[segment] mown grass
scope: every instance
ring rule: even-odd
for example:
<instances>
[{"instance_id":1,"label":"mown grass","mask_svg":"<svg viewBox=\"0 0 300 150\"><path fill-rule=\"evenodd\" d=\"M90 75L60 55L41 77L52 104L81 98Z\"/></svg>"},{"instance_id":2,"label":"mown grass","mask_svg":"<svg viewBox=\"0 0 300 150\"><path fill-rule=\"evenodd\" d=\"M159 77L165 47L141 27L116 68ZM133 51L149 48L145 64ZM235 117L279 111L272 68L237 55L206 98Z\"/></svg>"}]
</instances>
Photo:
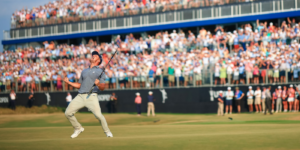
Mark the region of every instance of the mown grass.
<instances>
[{"instance_id":1,"label":"mown grass","mask_svg":"<svg viewBox=\"0 0 300 150\"><path fill-rule=\"evenodd\" d=\"M13 114L36 114L53 113L64 112L65 108L57 107L53 107L45 105L43 105L39 107L38 106L34 106L30 108L22 106L17 106L15 110L13 110L9 108L0 108L0 115Z\"/></svg>"},{"instance_id":2,"label":"mown grass","mask_svg":"<svg viewBox=\"0 0 300 150\"><path fill-rule=\"evenodd\" d=\"M300 131L300 113L284 113L271 115L255 114L233 114L229 116L204 115L188 114L162 114L158 113L156 117L148 117L144 115L139 117L134 114L123 113L117 114L104 114L110 129L114 135L114 138L106 138L99 123L91 113L77 113L76 117L86 130L75 139L70 139L73 129L63 113L53 113L51 114L34 114L12 115L0 115L0 149L3 150L16 150L20 149L25 150L51 150L55 149L64 150L99 150L97 149L109 150L195 150L199 149L212 150L226 149L231 150L296 150L300 149L299 139Z\"/></svg>"}]
</instances>

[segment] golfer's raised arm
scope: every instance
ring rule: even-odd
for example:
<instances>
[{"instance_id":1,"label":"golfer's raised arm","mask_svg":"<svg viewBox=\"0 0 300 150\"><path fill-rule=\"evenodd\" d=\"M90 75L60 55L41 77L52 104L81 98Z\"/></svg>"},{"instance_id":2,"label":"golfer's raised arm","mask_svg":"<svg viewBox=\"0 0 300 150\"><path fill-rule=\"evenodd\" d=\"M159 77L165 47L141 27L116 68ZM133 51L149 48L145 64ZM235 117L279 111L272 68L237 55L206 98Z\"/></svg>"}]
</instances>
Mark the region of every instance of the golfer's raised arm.
<instances>
[{"instance_id":1,"label":"golfer's raised arm","mask_svg":"<svg viewBox=\"0 0 300 150\"><path fill-rule=\"evenodd\" d=\"M74 87L75 88L79 89L81 85L81 83L73 82L75 83L68 81L70 80L66 77L65 76L64 80L66 83ZM81 78L81 77L80 76L80 78Z\"/></svg>"}]
</instances>

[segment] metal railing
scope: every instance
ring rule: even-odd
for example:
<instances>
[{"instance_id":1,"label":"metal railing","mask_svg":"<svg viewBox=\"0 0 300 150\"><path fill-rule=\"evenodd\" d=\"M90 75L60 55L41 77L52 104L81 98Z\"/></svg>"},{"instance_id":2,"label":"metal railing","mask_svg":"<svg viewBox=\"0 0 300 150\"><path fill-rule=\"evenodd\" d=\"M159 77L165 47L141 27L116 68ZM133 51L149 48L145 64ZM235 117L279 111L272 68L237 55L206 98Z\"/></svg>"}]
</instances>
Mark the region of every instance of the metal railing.
<instances>
[{"instance_id":1,"label":"metal railing","mask_svg":"<svg viewBox=\"0 0 300 150\"><path fill-rule=\"evenodd\" d=\"M226 73L222 75L217 75L212 69L202 70L201 73L192 73L177 75L170 75L166 74L162 75L144 76L133 76L113 77L109 77L105 80L106 90L113 90L136 89L150 89L173 88L183 88L196 87L229 86L249 85L280 84L298 84L300 81L300 68L295 68L288 70L275 70L267 69L259 70L259 74L253 74L254 71L235 74L233 71L231 74ZM78 91L67 84L62 80L47 80L43 81L35 79L29 82L22 82L16 79L15 81L0 82L0 88L1 92L10 92L11 88L18 92L29 92L31 89L37 92L50 92L73 91ZM77 82L79 80L74 78L73 82Z\"/></svg>"},{"instance_id":2,"label":"metal railing","mask_svg":"<svg viewBox=\"0 0 300 150\"><path fill-rule=\"evenodd\" d=\"M267 0L263 1L256 1L244 3L233 4L216 6L208 7L192 8L179 10L137 15L131 16L126 16L110 18L89 20L85 21L52 25L48 25L37 27L26 28L16 29L12 29L9 31L4 31L4 40L22 39L29 38L49 36L69 34L78 33L85 33L97 31L101 31L115 29L121 29L137 27L176 23L192 21L199 20L208 20L218 18L222 18L231 17L252 15L257 14L266 14L278 12L291 11L299 10L300 6L298 3L298 0Z\"/></svg>"}]
</instances>

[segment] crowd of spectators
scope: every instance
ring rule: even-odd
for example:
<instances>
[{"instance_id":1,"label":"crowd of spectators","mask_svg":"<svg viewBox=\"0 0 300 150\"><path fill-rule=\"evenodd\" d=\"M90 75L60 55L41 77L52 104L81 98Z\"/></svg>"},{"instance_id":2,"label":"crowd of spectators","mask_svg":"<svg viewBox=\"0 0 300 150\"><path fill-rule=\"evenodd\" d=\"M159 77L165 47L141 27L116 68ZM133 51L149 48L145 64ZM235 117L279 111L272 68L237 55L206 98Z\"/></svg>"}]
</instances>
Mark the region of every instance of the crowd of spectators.
<instances>
[{"instance_id":1,"label":"crowd of spectators","mask_svg":"<svg viewBox=\"0 0 300 150\"><path fill-rule=\"evenodd\" d=\"M282 86L284 87L279 86L271 93L271 86L267 87L262 87L261 88L259 84L256 89L252 89L252 86L249 86L248 91L242 91L236 86L235 91L228 87L226 92L219 91L218 102L218 115L223 116L224 108L225 106L225 115L232 114L233 103L237 108L239 114L241 111L241 103L245 98L247 104L249 108L249 112L252 113L256 110L256 113L262 113L266 114L268 110L271 115L274 113L289 112L299 112L299 98L300 100L299 93L300 91L298 86L291 85L289 86Z\"/></svg>"},{"instance_id":2,"label":"crowd of spectators","mask_svg":"<svg viewBox=\"0 0 300 150\"><path fill-rule=\"evenodd\" d=\"M97 51L103 54L103 62L100 67L104 67L109 60L115 50L120 51L106 69L106 73L107 77L106 82L107 88L125 88L158 87L162 85L171 87L176 85L183 86L210 84L210 80L214 80L214 84L243 84L248 83L252 84L265 83L285 83L288 76L293 81L299 80L300 64L299 57L299 50L300 46L298 39L300 35L299 24L293 19L288 18L287 21L283 21L281 25L277 26L272 23L262 22L257 21L256 27L246 24L232 32L224 32L222 27L218 26L215 30L210 32L203 28L196 35L189 30L186 34L181 30L178 34L175 29L172 33L162 32L146 37L135 38L131 33L122 40L119 35L115 40L110 43L103 43L99 44L91 39L88 43L76 46L67 44L57 45L53 42L44 42L44 47L38 48L31 47L12 51L4 51L4 53L0 53L1 72L0 77L1 90L7 89L17 86L19 91L30 90L27 88L46 90L50 90L50 85L53 85L53 90L74 90L63 83L62 78L67 77L73 82L79 79L82 70L89 67L89 59L93 51Z\"/></svg>"},{"instance_id":3,"label":"crowd of spectators","mask_svg":"<svg viewBox=\"0 0 300 150\"><path fill-rule=\"evenodd\" d=\"M55 24L73 22L83 20L111 17L129 15L134 15L142 13L151 13L165 11L170 10L185 9L195 7L217 5L222 5L227 3L240 2L247 2L253 0L55 0L57 1L50 2L42 6L35 7L31 9L27 8L23 8L22 10L18 10L13 13L11 17L11 24L12 28L28 27L35 26L51 24Z\"/></svg>"}]
</instances>

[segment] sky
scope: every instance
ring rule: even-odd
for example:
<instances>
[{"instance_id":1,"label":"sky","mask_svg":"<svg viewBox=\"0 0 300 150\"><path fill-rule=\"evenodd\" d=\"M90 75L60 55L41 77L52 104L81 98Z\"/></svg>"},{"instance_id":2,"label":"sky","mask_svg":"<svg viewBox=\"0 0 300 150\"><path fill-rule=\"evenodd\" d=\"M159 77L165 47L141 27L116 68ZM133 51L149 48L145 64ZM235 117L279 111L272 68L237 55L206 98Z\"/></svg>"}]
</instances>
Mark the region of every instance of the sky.
<instances>
[{"instance_id":1,"label":"sky","mask_svg":"<svg viewBox=\"0 0 300 150\"><path fill-rule=\"evenodd\" d=\"M23 8L27 8L31 9L31 8L46 4L47 3L51 0L0 0L0 21L1 19L0 28L1 32L0 41L1 43L0 48L0 52L4 51L3 50L2 39L3 41L3 31L5 30L9 30L10 28L10 20L12 13L17 10L21 10Z\"/></svg>"}]
</instances>

